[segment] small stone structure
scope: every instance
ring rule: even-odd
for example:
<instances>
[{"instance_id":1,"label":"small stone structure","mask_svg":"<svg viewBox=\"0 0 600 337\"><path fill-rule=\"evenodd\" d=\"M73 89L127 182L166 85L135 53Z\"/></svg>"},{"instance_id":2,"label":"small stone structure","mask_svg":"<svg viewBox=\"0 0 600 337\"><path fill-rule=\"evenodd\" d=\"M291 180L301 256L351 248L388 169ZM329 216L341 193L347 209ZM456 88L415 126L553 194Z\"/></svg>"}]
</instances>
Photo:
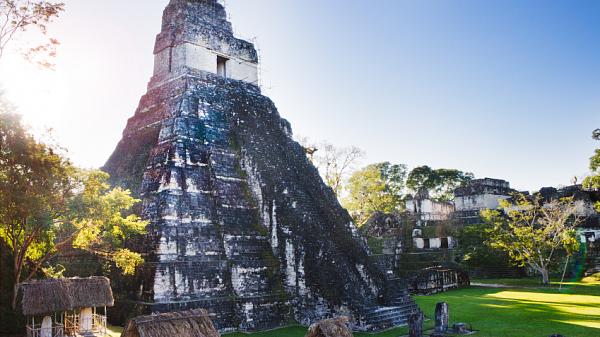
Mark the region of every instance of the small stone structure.
<instances>
[{"instance_id":1,"label":"small stone structure","mask_svg":"<svg viewBox=\"0 0 600 337\"><path fill-rule=\"evenodd\" d=\"M409 194L406 199L406 210L410 213L417 214L419 217L419 221L424 222L434 220L449 220L454 210L454 205L452 202L438 201L431 198L426 190L423 190L413 196Z\"/></svg>"},{"instance_id":2,"label":"small stone structure","mask_svg":"<svg viewBox=\"0 0 600 337\"><path fill-rule=\"evenodd\" d=\"M467 324L463 323L456 323L454 324L453 325L453 332L459 334L467 334L471 331L467 328Z\"/></svg>"},{"instance_id":3,"label":"small stone structure","mask_svg":"<svg viewBox=\"0 0 600 337\"><path fill-rule=\"evenodd\" d=\"M305 337L353 337L353 332L348 328L349 317L339 317L334 319L329 319L320 321L310 326L309 330Z\"/></svg>"},{"instance_id":4,"label":"small stone structure","mask_svg":"<svg viewBox=\"0 0 600 337\"><path fill-rule=\"evenodd\" d=\"M448 268L440 266L422 269L413 276L409 276L409 289L412 294L429 295L448 290L470 286L470 279L467 272L459 268Z\"/></svg>"},{"instance_id":5,"label":"small stone structure","mask_svg":"<svg viewBox=\"0 0 600 337\"><path fill-rule=\"evenodd\" d=\"M196 309L185 311L164 313L155 315L140 316L132 319L128 322L121 336L122 337L163 337L167 336L180 337L220 337L219 333L214 326L208 311L204 309Z\"/></svg>"},{"instance_id":6,"label":"small stone structure","mask_svg":"<svg viewBox=\"0 0 600 337\"><path fill-rule=\"evenodd\" d=\"M444 302L440 302L436 304L435 315L435 332L440 333L444 333L448 331L449 325L449 308L448 303Z\"/></svg>"},{"instance_id":7,"label":"small stone structure","mask_svg":"<svg viewBox=\"0 0 600 337\"><path fill-rule=\"evenodd\" d=\"M18 292L19 306L24 316L28 316L26 329L28 337L58 337L82 334L89 336L104 336L107 332L106 307L115 305L109 279L102 277L50 279L26 282L18 284ZM103 308L100 314L97 308Z\"/></svg>"}]
</instances>

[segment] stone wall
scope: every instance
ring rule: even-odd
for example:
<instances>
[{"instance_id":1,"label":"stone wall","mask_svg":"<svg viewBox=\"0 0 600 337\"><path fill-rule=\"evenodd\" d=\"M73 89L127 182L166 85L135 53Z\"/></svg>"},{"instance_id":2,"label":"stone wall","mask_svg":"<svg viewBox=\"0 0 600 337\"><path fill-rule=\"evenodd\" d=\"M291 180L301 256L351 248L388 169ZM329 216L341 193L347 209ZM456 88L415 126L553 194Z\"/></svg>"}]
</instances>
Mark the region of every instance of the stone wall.
<instances>
[{"instance_id":1,"label":"stone wall","mask_svg":"<svg viewBox=\"0 0 600 337\"><path fill-rule=\"evenodd\" d=\"M182 74L188 68L210 72L217 74L217 56L227 58L227 78L258 84L258 55L252 43L233 37L232 25L227 20L225 10L222 5L215 1L205 0L192 1L186 0L172 0L164 11L162 31L158 34L154 50L155 56L154 75L152 83L157 84L169 78L173 78Z\"/></svg>"},{"instance_id":2,"label":"stone wall","mask_svg":"<svg viewBox=\"0 0 600 337\"><path fill-rule=\"evenodd\" d=\"M496 209L499 205L499 200L510 198L511 194L517 192L517 191L510 188L509 182L500 179L485 178L473 180L463 187L457 188L454 192L455 197L454 201L456 212L490 209Z\"/></svg>"}]
</instances>

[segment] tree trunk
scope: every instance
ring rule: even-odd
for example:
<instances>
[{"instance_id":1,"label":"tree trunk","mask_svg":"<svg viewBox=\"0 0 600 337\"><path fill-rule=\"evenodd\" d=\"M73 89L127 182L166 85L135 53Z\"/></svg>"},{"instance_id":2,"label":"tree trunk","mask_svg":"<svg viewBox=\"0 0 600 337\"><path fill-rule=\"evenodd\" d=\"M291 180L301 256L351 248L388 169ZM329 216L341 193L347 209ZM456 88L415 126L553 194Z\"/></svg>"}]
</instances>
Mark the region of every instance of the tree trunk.
<instances>
[{"instance_id":1,"label":"tree trunk","mask_svg":"<svg viewBox=\"0 0 600 337\"><path fill-rule=\"evenodd\" d=\"M12 305L13 310L16 310L17 306L18 285L20 282L23 264L23 260L19 259L19 255L15 250L14 265L14 284L13 288Z\"/></svg>"},{"instance_id":2,"label":"tree trunk","mask_svg":"<svg viewBox=\"0 0 600 337\"><path fill-rule=\"evenodd\" d=\"M13 287L12 303L12 308L13 310L17 310L17 299L18 289L18 285L16 282L15 285Z\"/></svg>"},{"instance_id":3,"label":"tree trunk","mask_svg":"<svg viewBox=\"0 0 600 337\"><path fill-rule=\"evenodd\" d=\"M541 270L542 278L542 284L546 286L549 285L549 272L547 268Z\"/></svg>"}]
</instances>

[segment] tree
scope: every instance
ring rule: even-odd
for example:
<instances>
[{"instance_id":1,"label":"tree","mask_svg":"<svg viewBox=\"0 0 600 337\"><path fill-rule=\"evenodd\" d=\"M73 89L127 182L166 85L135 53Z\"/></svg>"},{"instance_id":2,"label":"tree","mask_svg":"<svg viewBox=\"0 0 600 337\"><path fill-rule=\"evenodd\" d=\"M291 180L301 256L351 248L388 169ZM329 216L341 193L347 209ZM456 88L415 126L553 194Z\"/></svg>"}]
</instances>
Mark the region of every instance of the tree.
<instances>
[{"instance_id":1,"label":"tree","mask_svg":"<svg viewBox=\"0 0 600 337\"><path fill-rule=\"evenodd\" d=\"M374 164L380 171L390 193L398 197L402 197L404 193L405 187L405 182L407 175L407 166L403 164L392 164L389 162L384 162L382 163Z\"/></svg>"},{"instance_id":2,"label":"tree","mask_svg":"<svg viewBox=\"0 0 600 337\"><path fill-rule=\"evenodd\" d=\"M64 3L35 0L0 0L0 60L8 46L15 38L17 34L24 32L32 28L38 30L47 40L47 42L36 46L30 46L24 53L25 58L42 66L51 68L54 65L48 60L56 55L56 46L60 43L55 39L47 36L47 27L64 9Z\"/></svg>"},{"instance_id":3,"label":"tree","mask_svg":"<svg viewBox=\"0 0 600 337\"><path fill-rule=\"evenodd\" d=\"M564 251L569 257L579 249L579 243L576 238L576 227L580 220L577 215L577 207L572 197L552 200L544 203L540 196L529 198L521 194L515 194L512 201L500 200L500 208L504 213L497 210L484 210L481 214L483 219L491 228L488 242L491 247L505 251L513 261L521 266L528 266L542 275L543 285L549 284L549 266L553 263L558 251Z\"/></svg>"},{"instance_id":4,"label":"tree","mask_svg":"<svg viewBox=\"0 0 600 337\"><path fill-rule=\"evenodd\" d=\"M331 187L338 198L340 199L344 183L347 177L348 172L352 170L354 166L360 159L364 157L364 152L360 149L353 146L340 148L326 142L324 142L312 148L317 149L313 157L313 162L320 172L327 185Z\"/></svg>"},{"instance_id":5,"label":"tree","mask_svg":"<svg viewBox=\"0 0 600 337\"><path fill-rule=\"evenodd\" d=\"M596 148L594 155L590 159L590 169L592 174L584 179L583 184L584 188L598 190L600 189L600 148ZM596 129L593 133L592 138L600 141L600 129ZM600 213L600 201L596 205L596 210Z\"/></svg>"},{"instance_id":6,"label":"tree","mask_svg":"<svg viewBox=\"0 0 600 337\"><path fill-rule=\"evenodd\" d=\"M454 169L435 169L435 170L428 166L421 166L413 169L408 175L406 186L415 193L426 191L435 199L443 201L447 201L452 199L454 189L458 188L474 178L473 173L467 173Z\"/></svg>"},{"instance_id":7,"label":"tree","mask_svg":"<svg viewBox=\"0 0 600 337\"><path fill-rule=\"evenodd\" d=\"M373 164L380 172L382 178L385 183L385 190L387 195L389 195L392 202L392 206L395 211L401 211L405 206L403 201L405 189L405 182L407 174L407 166L403 164L392 164L388 162Z\"/></svg>"},{"instance_id":8,"label":"tree","mask_svg":"<svg viewBox=\"0 0 600 337\"><path fill-rule=\"evenodd\" d=\"M402 200L402 195L404 188L404 179L406 175L406 165L393 165L387 162L370 165L352 174L347 185L348 195L344 200L344 206L353 216L360 227L377 211L387 213L397 212L402 210L404 204Z\"/></svg>"},{"instance_id":9,"label":"tree","mask_svg":"<svg viewBox=\"0 0 600 337\"><path fill-rule=\"evenodd\" d=\"M4 112L0 114L0 239L8 246L13 258L13 280L15 285L32 278L47 266L52 258L69 248L81 249L114 262L126 274L131 274L142 261L141 255L124 248L126 237L144 232L146 223L134 215L124 215L138 200L131 197L129 192L119 188L109 189L107 174L99 171L83 172L78 170L66 159L57 153L53 147L37 141L23 126L18 115ZM16 300L16 290L13 294L13 307Z\"/></svg>"},{"instance_id":10,"label":"tree","mask_svg":"<svg viewBox=\"0 0 600 337\"><path fill-rule=\"evenodd\" d=\"M424 190L429 191L433 189L440 184L439 178L433 169L428 166L421 166L415 168L409 173L406 184L408 188L414 192L418 192Z\"/></svg>"},{"instance_id":11,"label":"tree","mask_svg":"<svg viewBox=\"0 0 600 337\"><path fill-rule=\"evenodd\" d=\"M494 249L486 242L490 236L490 232L493 228L490 224L486 223L465 226L457 230L454 236L458 243L460 251L462 254L461 263L469 268L483 268L491 266L503 268L509 268L511 265L511 261L508 255L505 251Z\"/></svg>"}]
</instances>

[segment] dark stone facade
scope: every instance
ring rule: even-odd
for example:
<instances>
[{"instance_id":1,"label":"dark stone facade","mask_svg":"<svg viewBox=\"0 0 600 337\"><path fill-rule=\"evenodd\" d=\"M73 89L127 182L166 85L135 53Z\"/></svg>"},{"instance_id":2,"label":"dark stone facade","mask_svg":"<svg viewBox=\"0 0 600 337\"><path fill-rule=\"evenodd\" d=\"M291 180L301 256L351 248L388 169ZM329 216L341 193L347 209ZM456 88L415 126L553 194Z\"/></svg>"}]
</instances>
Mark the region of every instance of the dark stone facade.
<instances>
[{"instance_id":1,"label":"dark stone facade","mask_svg":"<svg viewBox=\"0 0 600 337\"><path fill-rule=\"evenodd\" d=\"M456 197L476 195L484 194L505 195L510 195L518 191L510 188L510 184L506 181L500 179L484 178L482 179L475 179L469 182L466 186L455 189L454 194Z\"/></svg>"},{"instance_id":2,"label":"dark stone facade","mask_svg":"<svg viewBox=\"0 0 600 337\"><path fill-rule=\"evenodd\" d=\"M117 286L117 305L123 309L116 317L140 313L205 308L216 314L215 323L220 330L253 330L275 327L292 320L307 324L338 314L350 315L355 329L372 330L405 323L409 313L417 310L401 281L387 278L384 272L370 261L366 242L357 232L350 216L339 204L332 190L325 185L301 146L293 140L289 123L281 117L272 101L261 94L259 87L253 84L229 79L191 67L180 67L167 73L155 74L134 116L129 120L121 141L104 168L112 177L114 184L129 188L143 199L140 214L150 221L149 233L140 245L147 254L145 267L136 277ZM223 8L216 0L172 0L164 13L163 30L157 37L156 54L185 42L199 43L217 52L256 61L256 52L252 44L234 38Z\"/></svg>"}]
</instances>

